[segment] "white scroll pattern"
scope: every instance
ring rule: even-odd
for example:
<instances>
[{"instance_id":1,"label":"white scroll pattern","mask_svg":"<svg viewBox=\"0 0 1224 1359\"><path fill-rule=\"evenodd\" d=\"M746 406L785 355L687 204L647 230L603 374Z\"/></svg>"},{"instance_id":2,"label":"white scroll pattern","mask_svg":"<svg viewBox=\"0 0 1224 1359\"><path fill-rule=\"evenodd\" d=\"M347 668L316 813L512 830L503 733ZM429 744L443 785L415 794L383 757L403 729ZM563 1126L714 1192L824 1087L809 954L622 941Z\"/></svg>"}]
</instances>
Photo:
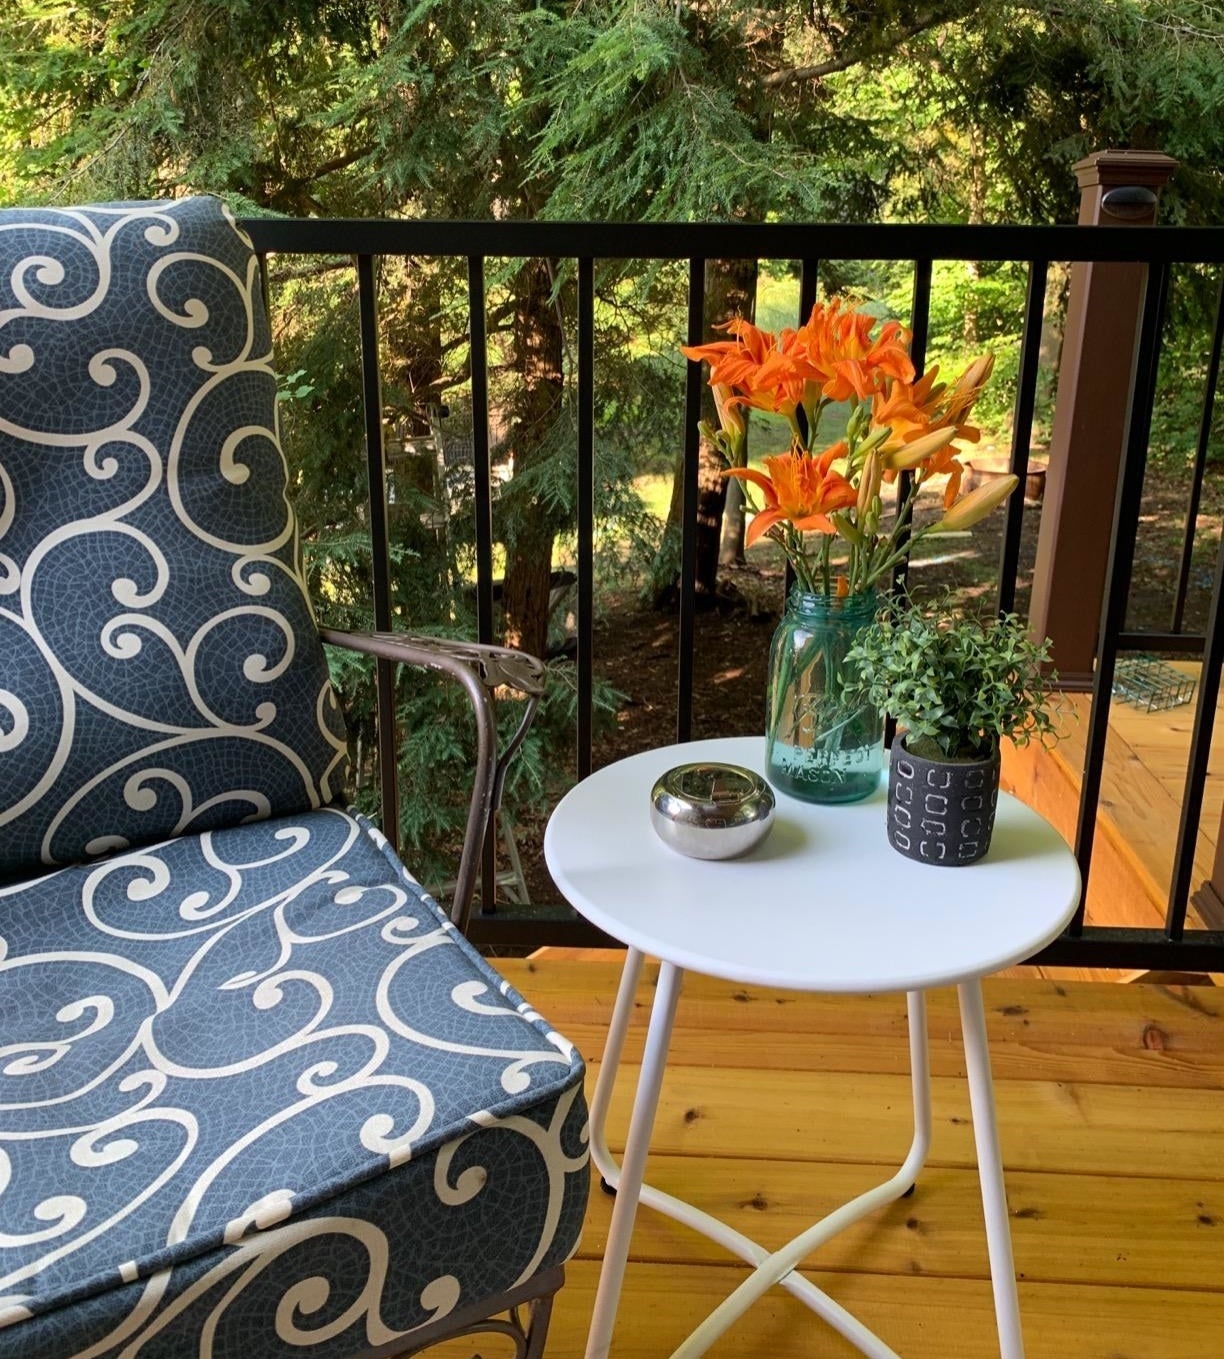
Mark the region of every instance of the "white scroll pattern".
<instances>
[{"instance_id":1,"label":"white scroll pattern","mask_svg":"<svg viewBox=\"0 0 1224 1359\"><path fill-rule=\"evenodd\" d=\"M173 203L0 212L0 756L0 877L189 831L324 805L341 793L346 761L343 725L328 679L301 570L276 413L275 379L255 257L222 204L202 197Z\"/></svg>"},{"instance_id":2,"label":"white scroll pattern","mask_svg":"<svg viewBox=\"0 0 1224 1359\"><path fill-rule=\"evenodd\" d=\"M0 1359L118 1359L296 1353L327 1359L390 1343L426 1322L515 1286L573 1253L585 1201L587 1148L581 1060L465 943L367 824L333 808L149 846L0 890Z\"/></svg>"}]
</instances>

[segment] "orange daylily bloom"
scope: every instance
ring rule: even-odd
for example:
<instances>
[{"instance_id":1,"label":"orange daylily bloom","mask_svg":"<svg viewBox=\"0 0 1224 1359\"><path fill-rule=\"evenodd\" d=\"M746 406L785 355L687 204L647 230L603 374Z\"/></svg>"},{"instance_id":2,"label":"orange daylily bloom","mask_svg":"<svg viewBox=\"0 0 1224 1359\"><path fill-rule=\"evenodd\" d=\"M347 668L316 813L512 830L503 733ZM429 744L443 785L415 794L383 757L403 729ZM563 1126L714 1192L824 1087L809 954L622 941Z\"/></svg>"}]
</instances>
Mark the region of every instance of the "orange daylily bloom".
<instances>
[{"instance_id":1,"label":"orange daylily bloom","mask_svg":"<svg viewBox=\"0 0 1224 1359\"><path fill-rule=\"evenodd\" d=\"M732 334L735 338L697 346L681 346L681 352L690 360L709 363L711 369L710 382L733 386L746 378L765 361L776 345L776 335L739 318L735 318L715 328Z\"/></svg>"},{"instance_id":2,"label":"orange daylily bloom","mask_svg":"<svg viewBox=\"0 0 1224 1359\"><path fill-rule=\"evenodd\" d=\"M884 388L886 379L912 383L915 375L908 353L908 334L897 321L886 321L873 341L871 335L878 318L859 312L851 303L843 311L840 298L826 304L816 303L807 322L794 335L795 354L811 368L810 377L821 384L822 395L831 400L842 401L855 397L865 401Z\"/></svg>"},{"instance_id":3,"label":"orange daylily bloom","mask_svg":"<svg viewBox=\"0 0 1224 1359\"><path fill-rule=\"evenodd\" d=\"M918 438L925 436L937 423L937 406L944 388L934 389L938 368L936 364L916 382L894 381L886 392L877 393L873 398L872 425L879 428L888 427L891 432L883 447L884 452L894 452Z\"/></svg>"},{"instance_id":4,"label":"orange daylily bloom","mask_svg":"<svg viewBox=\"0 0 1224 1359\"><path fill-rule=\"evenodd\" d=\"M948 473L948 479L945 485L944 496L944 510L950 510L958 499L963 475L963 465L953 457L950 467L946 469Z\"/></svg>"},{"instance_id":5,"label":"orange daylily bloom","mask_svg":"<svg viewBox=\"0 0 1224 1359\"><path fill-rule=\"evenodd\" d=\"M776 524L788 520L796 530L832 533L837 531L828 514L856 505L858 493L848 480L832 467L833 463L847 454L847 446L842 442L830 447L817 457L799 451L765 458L766 474L751 468L726 469L721 475L738 477L758 487L766 498L765 508L755 514L746 534L746 545L750 546Z\"/></svg>"},{"instance_id":6,"label":"orange daylily bloom","mask_svg":"<svg viewBox=\"0 0 1224 1359\"><path fill-rule=\"evenodd\" d=\"M710 363L710 384L729 388L725 403L728 409L743 405L790 415L803 396L804 377L796 374L789 359L779 348L778 336L739 317L715 328L729 333L735 338L699 346L681 346L681 352L690 360Z\"/></svg>"},{"instance_id":7,"label":"orange daylily bloom","mask_svg":"<svg viewBox=\"0 0 1224 1359\"><path fill-rule=\"evenodd\" d=\"M945 384L935 384L939 368L936 364L915 383L894 382L886 393L877 394L873 401L872 424L878 428L887 427L891 432L882 447L885 454L902 454L906 447L944 430L953 430L947 442L916 465L923 478L946 473L949 478L945 491L945 507L950 507L958 495L963 469L957 458L953 440L977 442L981 431L967 423L967 418L993 369L994 357L988 354L975 359L950 390ZM893 481L898 470L894 465L884 472L885 480Z\"/></svg>"},{"instance_id":8,"label":"orange daylily bloom","mask_svg":"<svg viewBox=\"0 0 1224 1359\"><path fill-rule=\"evenodd\" d=\"M877 319L835 299L829 304L816 303L807 321L797 329L786 328L775 334L738 318L717 327L735 338L699 346L681 346L686 358L710 364L710 382L730 388L728 406L743 405L790 415L809 393L810 383L828 400L869 399L891 382L913 382L914 370L907 351L908 335L896 320L884 323L873 340Z\"/></svg>"}]
</instances>

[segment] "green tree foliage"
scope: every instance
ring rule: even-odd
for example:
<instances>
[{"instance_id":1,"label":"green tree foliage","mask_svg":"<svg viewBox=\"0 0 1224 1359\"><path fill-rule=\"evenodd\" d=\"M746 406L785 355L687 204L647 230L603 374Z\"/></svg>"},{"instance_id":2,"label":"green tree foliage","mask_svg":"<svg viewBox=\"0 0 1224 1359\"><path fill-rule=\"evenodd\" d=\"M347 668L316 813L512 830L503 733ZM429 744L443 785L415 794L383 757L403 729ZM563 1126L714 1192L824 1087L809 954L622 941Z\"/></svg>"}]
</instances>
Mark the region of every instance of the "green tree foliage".
<instances>
[{"instance_id":1,"label":"green tree foliage","mask_svg":"<svg viewBox=\"0 0 1224 1359\"><path fill-rule=\"evenodd\" d=\"M1069 159L1102 145L1158 146L1186 163L1174 196L1179 219L1210 220L1220 197L1224 14L1210 0L933 0L921 8L899 0L608 0L149 0L11 0L0 17L0 185L8 198L80 192L159 192L187 185L226 192L268 210L406 212L431 215L674 218L769 214L860 217L878 209L958 219L969 212L973 156L987 170L986 213L993 218L1051 220L1069 215Z\"/></svg>"},{"instance_id":2,"label":"green tree foliage","mask_svg":"<svg viewBox=\"0 0 1224 1359\"><path fill-rule=\"evenodd\" d=\"M240 214L645 220L1070 220L1075 206L1071 160L1106 144L1162 148L1184 162L1166 204L1170 221L1218 221L1224 159L1224 12L1204 0L664 0L10 0L0 10L0 202L158 196L200 189L223 194ZM490 262L489 331L499 456L515 472L500 493L495 519L505 552L506 636L537 650L548 645L548 570L574 519L573 279L559 261ZM287 390L283 418L321 607L331 620L362 621L367 574L354 280L346 260L273 260L272 281L279 366L300 376ZM682 320L682 271L606 263L598 277L599 511L620 537L657 535L630 491L633 475L666 461L680 442L679 362L673 348ZM380 264L386 430L394 442L424 435L431 407L462 401L468 381L464 280L457 262L415 260ZM394 468L395 594L400 622L470 629L470 604L461 588L471 561L470 489L410 486ZM1014 271L985 269L970 279L980 340L1012 334ZM751 283L727 269L712 271L711 317ZM825 264L826 287L852 280L844 265Z\"/></svg>"}]
</instances>

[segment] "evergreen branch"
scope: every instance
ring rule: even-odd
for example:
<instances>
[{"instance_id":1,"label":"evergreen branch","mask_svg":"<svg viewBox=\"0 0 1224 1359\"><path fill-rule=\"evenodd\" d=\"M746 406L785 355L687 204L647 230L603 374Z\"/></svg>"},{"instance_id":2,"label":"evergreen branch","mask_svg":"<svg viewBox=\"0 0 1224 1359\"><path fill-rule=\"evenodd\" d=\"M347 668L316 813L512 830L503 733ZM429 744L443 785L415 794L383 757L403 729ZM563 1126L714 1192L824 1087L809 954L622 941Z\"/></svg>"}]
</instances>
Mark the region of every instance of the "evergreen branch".
<instances>
[{"instance_id":1,"label":"evergreen branch","mask_svg":"<svg viewBox=\"0 0 1224 1359\"><path fill-rule=\"evenodd\" d=\"M303 186L344 168L372 154L378 148L371 142L359 146L343 154L338 155L312 168L308 174L290 177L286 182L286 186Z\"/></svg>"},{"instance_id":2,"label":"evergreen branch","mask_svg":"<svg viewBox=\"0 0 1224 1359\"><path fill-rule=\"evenodd\" d=\"M761 78L762 87L771 89L810 80L815 80L846 70L894 50L910 39L925 31L961 16L962 6L954 5L947 10L938 10L901 26L899 30L881 35L880 40L816 64L776 70Z\"/></svg>"},{"instance_id":3,"label":"evergreen branch","mask_svg":"<svg viewBox=\"0 0 1224 1359\"><path fill-rule=\"evenodd\" d=\"M269 282L274 284L318 278L329 273L347 270L351 272L354 268L352 257L333 259L322 259L306 264L299 264L269 271Z\"/></svg>"}]
</instances>

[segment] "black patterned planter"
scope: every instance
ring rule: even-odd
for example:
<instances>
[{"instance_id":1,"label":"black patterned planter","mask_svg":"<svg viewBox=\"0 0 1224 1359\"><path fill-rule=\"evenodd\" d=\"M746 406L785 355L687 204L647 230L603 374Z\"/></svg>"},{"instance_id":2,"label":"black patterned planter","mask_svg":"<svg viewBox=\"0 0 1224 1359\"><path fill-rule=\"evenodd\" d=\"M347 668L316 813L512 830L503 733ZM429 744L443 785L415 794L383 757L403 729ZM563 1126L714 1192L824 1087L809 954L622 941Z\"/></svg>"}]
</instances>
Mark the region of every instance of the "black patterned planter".
<instances>
[{"instance_id":1,"label":"black patterned planter","mask_svg":"<svg viewBox=\"0 0 1224 1359\"><path fill-rule=\"evenodd\" d=\"M909 753L902 738L893 745L890 766L888 814L888 840L895 850L912 860L947 866L963 866L980 860L989 849L997 802L1000 765L999 753L981 760L935 761Z\"/></svg>"}]
</instances>

